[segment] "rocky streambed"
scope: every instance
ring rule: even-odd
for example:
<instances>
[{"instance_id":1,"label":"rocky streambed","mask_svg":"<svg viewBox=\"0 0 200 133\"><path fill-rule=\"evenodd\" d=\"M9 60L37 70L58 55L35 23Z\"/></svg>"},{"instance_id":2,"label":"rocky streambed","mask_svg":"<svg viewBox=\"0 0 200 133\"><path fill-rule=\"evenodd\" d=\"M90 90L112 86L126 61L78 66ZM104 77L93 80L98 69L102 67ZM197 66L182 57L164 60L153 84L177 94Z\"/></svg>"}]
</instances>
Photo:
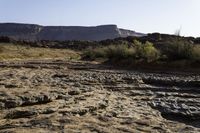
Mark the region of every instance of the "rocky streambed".
<instances>
[{"instance_id":1,"label":"rocky streambed","mask_svg":"<svg viewBox=\"0 0 200 133\"><path fill-rule=\"evenodd\" d=\"M0 132L6 133L15 132L19 133L24 132L42 132L74 133L81 132L115 133L128 132L133 133L150 132L154 133L158 132L165 133L175 132L184 133L196 133L200 132L200 75L196 74L179 73L143 72L134 71L116 70L106 66L88 62L54 60L47 60L43 61L27 61L5 62L0 62Z\"/></svg>"}]
</instances>

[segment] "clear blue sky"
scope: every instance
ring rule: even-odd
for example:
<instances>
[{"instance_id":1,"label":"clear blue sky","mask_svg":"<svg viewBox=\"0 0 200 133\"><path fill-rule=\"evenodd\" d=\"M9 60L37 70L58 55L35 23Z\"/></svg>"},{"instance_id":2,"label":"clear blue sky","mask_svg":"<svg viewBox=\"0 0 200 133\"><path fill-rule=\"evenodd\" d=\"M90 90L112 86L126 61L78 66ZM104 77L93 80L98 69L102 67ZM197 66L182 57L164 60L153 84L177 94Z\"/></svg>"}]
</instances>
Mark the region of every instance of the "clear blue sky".
<instances>
[{"instance_id":1,"label":"clear blue sky","mask_svg":"<svg viewBox=\"0 0 200 133\"><path fill-rule=\"evenodd\" d=\"M120 27L135 30L140 32L149 33L155 32L168 33L174 34L175 30L181 28L182 26L181 35L190 36L200 36L200 0L0 0L0 22L10 22L31 23L45 25L65 25L92 26L106 24L116 24Z\"/></svg>"}]
</instances>

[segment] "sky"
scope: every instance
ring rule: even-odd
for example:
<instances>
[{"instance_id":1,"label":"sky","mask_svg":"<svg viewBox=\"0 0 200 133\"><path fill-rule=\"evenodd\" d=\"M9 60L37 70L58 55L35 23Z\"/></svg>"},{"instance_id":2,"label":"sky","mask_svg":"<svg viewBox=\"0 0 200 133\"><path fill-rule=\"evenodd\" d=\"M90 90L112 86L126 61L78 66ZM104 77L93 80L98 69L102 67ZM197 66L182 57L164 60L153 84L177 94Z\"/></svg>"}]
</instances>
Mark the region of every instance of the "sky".
<instances>
[{"instance_id":1,"label":"sky","mask_svg":"<svg viewBox=\"0 0 200 133\"><path fill-rule=\"evenodd\" d=\"M138 32L149 33L158 32L163 33L174 34L176 30L180 30L182 36L191 36L200 37L200 0L0 0L0 22L2 23L6 22L29 23L44 25L48 25L79 26L92 26L108 24L114 24L118 25L118 27L137 31Z\"/></svg>"}]
</instances>

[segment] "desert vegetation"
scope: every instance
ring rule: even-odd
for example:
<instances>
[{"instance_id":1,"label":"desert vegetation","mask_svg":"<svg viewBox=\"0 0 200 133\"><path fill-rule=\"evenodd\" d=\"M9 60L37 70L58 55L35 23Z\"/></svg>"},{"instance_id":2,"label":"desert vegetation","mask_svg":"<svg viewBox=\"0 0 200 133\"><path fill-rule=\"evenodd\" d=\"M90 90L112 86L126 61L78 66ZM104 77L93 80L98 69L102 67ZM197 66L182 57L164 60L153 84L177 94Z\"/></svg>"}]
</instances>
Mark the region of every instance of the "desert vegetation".
<instances>
[{"instance_id":1,"label":"desert vegetation","mask_svg":"<svg viewBox=\"0 0 200 133\"><path fill-rule=\"evenodd\" d=\"M185 37L155 33L142 37L132 37L111 39L102 41L83 41L79 40L63 41L37 41L33 42L29 41L18 41L5 37L0 37L0 59L29 59L39 58L41 59L46 58L79 59L90 60L94 60L114 64L125 66L129 66L134 65L140 66L142 65L155 67L160 66L164 66L168 67L172 64L172 67L183 67L187 68L192 67L198 67L200 63L200 45L199 38Z\"/></svg>"},{"instance_id":2,"label":"desert vegetation","mask_svg":"<svg viewBox=\"0 0 200 133\"><path fill-rule=\"evenodd\" d=\"M200 45L194 44L187 41L184 41L179 39L175 39L172 41L164 42L166 43L161 46L157 46L153 43L147 41L143 43L140 41L135 39L131 42L127 43L127 42L114 43L109 45L97 47L95 48L88 48L82 55L84 59L95 60L102 58L106 59L106 61L110 62L115 63L116 61L125 63L127 65L138 63L142 63L141 62L146 64L151 63L156 63L158 66L161 62L165 64L168 63L172 63L177 62L174 64L184 66L182 65L197 63L197 65L200 60Z\"/></svg>"},{"instance_id":3,"label":"desert vegetation","mask_svg":"<svg viewBox=\"0 0 200 133\"><path fill-rule=\"evenodd\" d=\"M84 58L94 59L99 58L105 58L111 60L121 60L126 59L135 60L139 60L141 59L146 61L149 62L156 60L159 58L159 54L160 54L158 50L153 46L153 44L147 41L147 42L143 44L140 42L136 40L134 41L136 42L130 45L126 44L122 44L116 45L112 44L107 46L100 47L92 49L92 48L87 49L83 54Z\"/></svg>"}]
</instances>

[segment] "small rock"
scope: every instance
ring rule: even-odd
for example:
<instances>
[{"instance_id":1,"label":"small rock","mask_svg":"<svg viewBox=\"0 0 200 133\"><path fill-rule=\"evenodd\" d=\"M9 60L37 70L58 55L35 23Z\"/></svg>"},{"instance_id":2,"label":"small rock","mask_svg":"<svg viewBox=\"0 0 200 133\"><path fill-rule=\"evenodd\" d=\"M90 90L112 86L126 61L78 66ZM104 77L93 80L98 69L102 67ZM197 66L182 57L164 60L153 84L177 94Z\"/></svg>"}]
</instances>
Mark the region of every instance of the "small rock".
<instances>
[{"instance_id":1,"label":"small rock","mask_svg":"<svg viewBox=\"0 0 200 133\"><path fill-rule=\"evenodd\" d=\"M80 93L81 92L77 89L73 89L75 90L71 90L67 93L70 95L79 95Z\"/></svg>"}]
</instances>

